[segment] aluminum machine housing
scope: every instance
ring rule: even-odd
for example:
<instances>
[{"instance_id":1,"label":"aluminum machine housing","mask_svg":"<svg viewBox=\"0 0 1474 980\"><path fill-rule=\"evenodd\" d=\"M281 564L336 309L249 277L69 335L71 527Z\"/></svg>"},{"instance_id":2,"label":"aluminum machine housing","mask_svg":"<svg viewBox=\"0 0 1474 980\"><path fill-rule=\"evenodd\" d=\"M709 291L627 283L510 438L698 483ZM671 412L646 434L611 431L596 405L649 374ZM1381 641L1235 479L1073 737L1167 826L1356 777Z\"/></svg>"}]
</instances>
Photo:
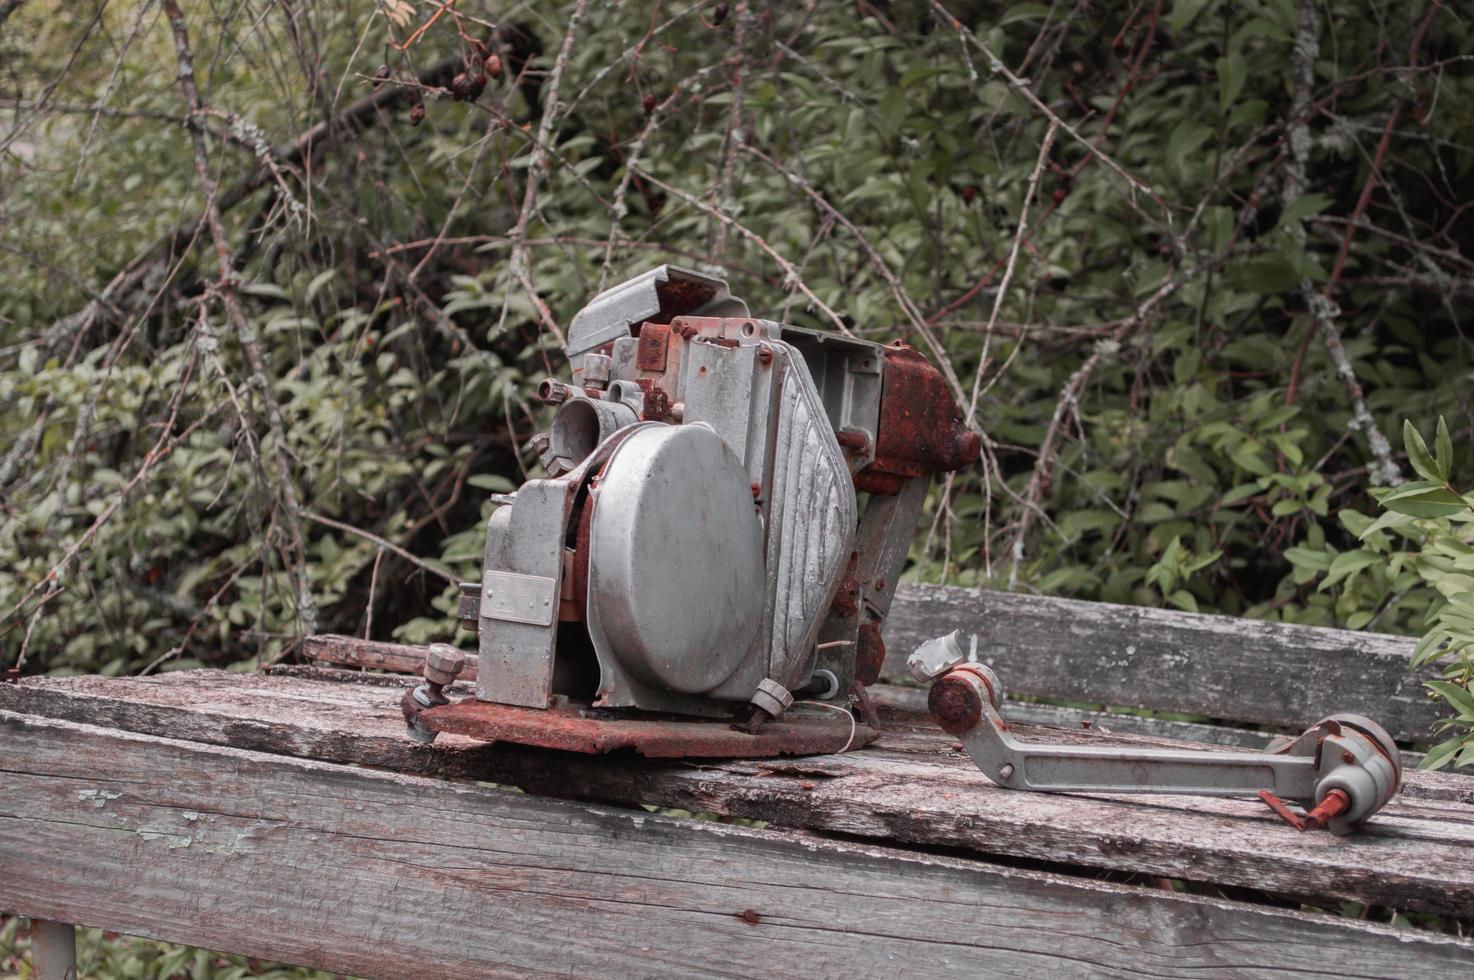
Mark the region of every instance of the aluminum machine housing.
<instances>
[{"instance_id":1,"label":"aluminum machine housing","mask_svg":"<svg viewBox=\"0 0 1474 980\"><path fill-rule=\"evenodd\" d=\"M480 582L463 586L461 618L479 632L475 698L486 705L577 713L582 722L673 716L758 724L783 717L795 697L847 702L856 687L876 681L885 653L880 633L932 476L976 462L981 438L968 428L942 375L916 350L900 342L885 345L755 318L721 278L666 264L598 295L572 319L567 339L572 381L544 380L537 396L558 406L549 430L533 440L547 476L528 480L514 493L494 496ZM443 708L410 725L576 748L525 723L519 727L454 725ZM798 750L776 739L771 751Z\"/></svg>"}]
</instances>

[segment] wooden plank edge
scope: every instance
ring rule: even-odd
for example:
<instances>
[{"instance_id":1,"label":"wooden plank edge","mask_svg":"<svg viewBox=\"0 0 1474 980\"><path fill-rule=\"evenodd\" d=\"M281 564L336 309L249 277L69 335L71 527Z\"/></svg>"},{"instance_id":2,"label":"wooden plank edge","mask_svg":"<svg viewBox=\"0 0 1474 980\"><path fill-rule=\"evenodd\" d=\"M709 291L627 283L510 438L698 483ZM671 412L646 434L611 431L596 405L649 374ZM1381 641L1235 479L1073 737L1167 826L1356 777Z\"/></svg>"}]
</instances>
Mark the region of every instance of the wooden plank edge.
<instances>
[{"instance_id":1,"label":"wooden plank edge","mask_svg":"<svg viewBox=\"0 0 1474 980\"><path fill-rule=\"evenodd\" d=\"M0 708L215 744L417 773L511 784L534 794L626 804L644 803L767 821L781 825L853 837L1048 862L1057 868L1122 870L1253 888L1324 905L1347 897L1395 908L1467 917L1474 914L1468 841L1470 779L1418 773L1417 783L1433 787L1416 815L1383 814L1366 841L1295 835L1251 801L1015 794L995 789L963 760L883 751L793 760L753 760L685 766L587 758L518 747L449 741L424 746L402 737L394 711L380 709L336 685L282 678L283 689L255 689L271 679L202 671L198 678L176 676L140 681L91 679L124 696L71 691L63 680L0 689ZM204 705L127 700L129 684L143 684L139 694L204 698ZM1443 781L1459 784L1443 799L1434 799ZM1440 840L1446 822L1453 839Z\"/></svg>"},{"instance_id":2,"label":"wooden plank edge","mask_svg":"<svg viewBox=\"0 0 1474 980\"><path fill-rule=\"evenodd\" d=\"M1006 691L1037 697L1184 712L1216 719L1301 729L1328 715L1347 711L1373 717L1400 741L1427 741L1440 711L1427 697L1422 681L1437 677L1433 668L1411 670L1409 660L1416 641L1412 638L1148 608L946 586L907 584L899 586L885 629L887 652L883 678L906 678L905 659L921 642L956 629L981 636L980 656L997 670Z\"/></svg>"},{"instance_id":3,"label":"wooden plank edge","mask_svg":"<svg viewBox=\"0 0 1474 980\"><path fill-rule=\"evenodd\" d=\"M10 792L0 804L0 906L9 911L349 973L377 976L439 975L805 973L893 976L897 968L948 977L993 972L1197 975L1204 969L1271 969L1373 976L1414 970L1424 976L1465 976L1474 943L1347 920L991 866L980 862L565 803L408 776L192 743L0 711Z\"/></svg>"}]
</instances>

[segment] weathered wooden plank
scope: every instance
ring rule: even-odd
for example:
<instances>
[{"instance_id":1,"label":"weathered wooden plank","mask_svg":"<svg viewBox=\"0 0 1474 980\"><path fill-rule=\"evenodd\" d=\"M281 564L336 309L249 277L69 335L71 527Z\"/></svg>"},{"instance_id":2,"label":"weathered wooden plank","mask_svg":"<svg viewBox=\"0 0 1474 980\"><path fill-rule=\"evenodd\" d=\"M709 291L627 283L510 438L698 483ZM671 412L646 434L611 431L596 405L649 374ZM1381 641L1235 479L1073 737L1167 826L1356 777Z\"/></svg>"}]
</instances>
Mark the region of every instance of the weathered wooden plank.
<instances>
[{"instance_id":1,"label":"weathered wooden plank","mask_svg":"<svg viewBox=\"0 0 1474 980\"><path fill-rule=\"evenodd\" d=\"M1237 728L1009 700L1004 704L1003 715L1011 721L1070 728L1100 726L1128 733L1216 744L1261 748L1275 735L1251 728ZM428 647L366 640L334 634L320 634L305 638L301 656L318 663L373 669L406 674L420 674ZM918 688L884 684L871 687L871 696L878 705L913 714L927 714L925 690ZM459 679L468 683L477 679L478 655L467 653ZM277 670L295 670L298 676L312 676L310 668L286 664Z\"/></svg>"},{"instance_id":2,"label":"weathered wooden plank","mask_svg":"<svg viewBox=\"0 0 1474 980\"><path fill-rule=\"evenodd\" d=\"M1270 732L1249 728L1238 728L1075 708L1007 699L1002 703L1001 714L1010 723L1045 726L1063 729L1126 734L1225 746L1261 749L1275 736ZM926 688L879 684L868 689L871 698L884 715L913 720L929 717Z\"/></svg>"},{"instance_id":3,"label":"weathered wooden plank","mask_svg":"<svg viewBox=\"0 0 1474 980\"><path fill-rule=\"evenodd\" d=\"M432 747L405 739L394 693L370 686L215 672L186 672L143 679L53 678L0 689L0 708L263 751L513 784L538 794L627 803L645 803L766 820L774 824L887 842L937 846L1087 868L1110 869L1260 889L1311 902L1352 900L1474 919L1474 780L1458 775L1411 773L1404 791L1363 834L1350 838L1293 833L1255 800L1026 794L998 788L981 775L942 732L921 726L887 730L872 748L842 755L799 759L657 764L636 759L579 756L443 738Z\"/></svg>"},{"instance_id":4,"label":"weathered wooden plank","mask_svg":"<svg viewBox=\"0 0 1474 980\"><path fill-rule=\"evenodd\" d=\"M302 656L310 660L333 664L385 670L411 674L421 673L428 650L427 646L401 644L366 640L335 634L318 634L303 638ZM459 679L468 682L476 681L479 669L479 656L466 651Z\"/></svg>"},{"instance_id":5,"label":"weathered wooden plank","mask_svg":"<svg viewBox=\"0 0 1474 980\"><path fill-rule=\"evenodd\" d=\"M955 629L981 634L980 655L997 670L1007 691L1015 694L1192 713L1219 719L1303 728L1332 713L1353 712L1375 718L1398 740L1427 740L1440 711L1427 698L1421 681L1436 675L1407 666L1415 642L1409 638L1047 597L929 585L901 585L886 624L886 677L905 676L904 660L919 643Z\"/></svg>"},{"instance_id":6,"label":"weathered wooden plank","mask_svg":"<svg viewBox=\"0 0 1474 980\"><path fill-rule=\"evenodd\" d=\"M1466 976L1474 946L1465 941L1358 923L860 845L567 804L467 785L178 741L0 711L6 793L0 804L0 908L367 976L844 974L857 976L1090 975L1200 976L1203 970L1327 972L1345 976Z\"/></svg>"}]
</instances>

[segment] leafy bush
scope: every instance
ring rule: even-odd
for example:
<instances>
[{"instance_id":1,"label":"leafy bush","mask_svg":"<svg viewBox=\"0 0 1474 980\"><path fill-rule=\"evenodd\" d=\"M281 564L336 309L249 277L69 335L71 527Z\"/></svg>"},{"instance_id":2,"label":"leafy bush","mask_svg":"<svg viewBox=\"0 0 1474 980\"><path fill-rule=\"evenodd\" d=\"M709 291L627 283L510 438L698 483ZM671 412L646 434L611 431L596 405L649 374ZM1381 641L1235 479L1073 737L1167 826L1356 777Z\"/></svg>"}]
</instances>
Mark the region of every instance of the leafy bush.
<instances>
[{"instance_id":1,"label":"leafy bush","mask_svg":"<svg viewBox=\"0 0 1474 980\"><path fill-rule=\"evenodd\" d=\"M109 980L165 980L187 977L191 980L238 980L248 977L264 980L327 980L334 975L308 969L270 964L250 958L106 933L96 929L77 929L77 956L78 976L105 978ZM31 975L30 942L22 928L24 920L14 917L0 917L0 975L28 980Z\"/></svg>"},{"instance_id":2,"label":"leafy bush","mask_svg":"<svg viewBox=\"0 0 1474 980\"><path fill-rule=\"evenodd\" d=\"M923 3L648 7L567 0L554 6L335 0L248 16L243 5L186 2L180 17L201 101L180 86L177 32L155 5L137 1L92 8L10 4L0 43L0 283L0 651L25 670L128 672L281 657L305 629L418 640L453 636L454 579L474 573L488 489L506 488L535 464L527 441L547 420L526 394L540 375L559 372L561 325L598 289L667 259L723 269L756 310L800 324L914 342L944 366L986 438L984 465L938 486L914 554L916 576L1322 624L1417 632L1431 595L1404 565L1320 568L1321 556L1359 551L1354 513L1408 468L1381 435L1395 419L1457 418L1450 438L1468 443L1471 352L1457 309L1474 290L1470 244L1474 35L1448 5L1359 0L1063 6ZM223 277L205 201L219 205Z\"/></svg>"},{"instance_id":3,"label":"leafy bush","mask_svg":"<svg viewBox=\"0 0 1474 980\"><path fill-rule=\"evenodd\" d=\"M1422 479L1372 491L1384 512L1376 519L1349 509L1341 511L1341 521L1358 537L1359 547L1339 553L1333 549L1297 556L1299 567L1324 571L1318 588L1324 590L1339 585L1344 594L1355 594L1359 578L1368 580L1360 593L1379 606L1390 596L1418 592L1418 607L1425 609L1423 634L1412 656L1412 666L1443 663L1442 679L1425 682L1432 696L1445 702L1455 715L1441 722L1438 731L1455 733L1430 749L1421 765L1435 770L1451 763L1460 767L1474 764L1474 561L1474 500L1456 490L1452 483L1453 446L1446 420L1439 418L1433 452L1411 422L1404 425L1404 443L1410 464ZM1355 617L1374 617L1373 610L1361 610Z\"/></svg>"}]
</instances>

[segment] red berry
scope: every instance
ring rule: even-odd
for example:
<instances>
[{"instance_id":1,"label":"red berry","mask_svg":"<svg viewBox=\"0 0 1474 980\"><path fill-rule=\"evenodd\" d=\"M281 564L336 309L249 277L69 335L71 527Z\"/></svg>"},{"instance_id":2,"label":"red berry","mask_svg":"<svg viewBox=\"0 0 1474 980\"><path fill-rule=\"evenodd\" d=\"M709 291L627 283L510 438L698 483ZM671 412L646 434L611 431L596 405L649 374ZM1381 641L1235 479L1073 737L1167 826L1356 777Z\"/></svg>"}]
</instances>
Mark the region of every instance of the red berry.
<instances>
[{"instance_id":1,"label":"red berry","mask_svg":"<svg viewBox=\"0 0 1474 980\"><path fill-rule=\"evenodd\" d=\"M486 58L485 67L486 72L493 79L500 78L502 73L502 65L501 60L497 54L493 53Z\"/></svg>"},{"instance_id":2,"label":"red berry","mask_svg":"<svg viewBox=\"0 0 1474 980\"><path fill-rule=\"evenodd\" d=\"M977 188L973 185L965 185L961 191L961 196L965 205L970 206L973 204L977 193Z\"/></svg>"},{"instance_id":3,"label":"red berry","mask_svg":"<svg viewBox=\"0 0 1474 980\"><path fill-rule=\"evenodd\" d=\"M648 115L654 111L657 105L657 101L653 95L648 94L643 97L642 102L644 112Z\"/></svg>"},{"instance_id":4,"label":"red berry","mask_svg":"<svg viewBox=\"0 0 1474 980\"><path fill-rule=\"evenodd\" d=\"M714 8L712 21L714 25L721 25L725 20L728 14L728 4L724 2L720 2Z\"/></svg>"},{"instance_id":5,"label":"red berry","mask_svg":"<svg viewBox=\"0 0 1474 980\"><path fill-rule=\"evenodd\" d=\"M411 109L409 115L409 119L412 125L418 125L422 122L426 115L426 110L423 102L417 102Z\"/></svg>"}]
</instances>

